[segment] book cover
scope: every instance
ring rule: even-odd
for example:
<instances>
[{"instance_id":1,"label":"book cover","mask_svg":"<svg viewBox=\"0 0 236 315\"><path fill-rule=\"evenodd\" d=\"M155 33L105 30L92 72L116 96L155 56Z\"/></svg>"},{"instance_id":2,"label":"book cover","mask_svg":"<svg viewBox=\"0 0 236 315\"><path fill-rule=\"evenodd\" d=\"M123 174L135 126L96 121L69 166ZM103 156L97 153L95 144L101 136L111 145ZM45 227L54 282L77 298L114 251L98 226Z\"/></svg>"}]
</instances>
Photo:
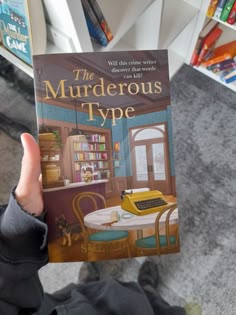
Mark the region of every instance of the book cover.
<instances>
[{"instance_id":1,"label":"book cover","mask_svg":"<svg viewBox=\"0 0 236 315\"><path fill-rule=\"evenodd\" d=\"M215 45L217 40L218 40L222 33L223 32L221 28L217 27L215 27L205 38L203 42L203 45L201 51L200 51L196 66L199 66L205 58L209 50Z\"/></svg>"},{"instance_id":2,"label":"book cover","mask_svg":"<svg viewBox=\"0 0 236 315\"><path fill-rule=\"evenodd\" d=\"M220 16L222 12L224 7L227 0L219 0L217 6L216 11L215 9L214 17L220 19Z\"/></svg>"},{"instance_id":3,"label":"book cover","mask_svg":"<svg viewBox=\"0 0 236 315\"><path fill-rule=\"evenodd\" d=\"M32 46L30 28L27 4L27 1L23 0L2 0L0 4L0 21L2 37L3 44L8 50L28 64L32 66L32 56L31 58L32 50Z\"/></svg>"},{"instance_id":4,"label":"book cover","mask_svg":"<svg viewBox=\"0 0 236 315\"><path fill-rule=\"evenodd\" d=\"M109 42L93 10L88 1L89 0L82 0L82 3L86 20L90 36L95 40L99 42L102 46L107 46L108 42Z\"/></svg>"},{"instance_id":5,"label":"book cover","mask_svg":"<svg viewBox=\"0 0 236 315\"><path fill-rule=\"evenodd\" d=\"M236 2L235 2L231 10L227 19L227 23L231 24L232 26L236 21Z\"/></svg>"},{"instance_id":6,"label":"book cover","mask_svg":"<svg viewBox=\"0 0 236 315\"><path fill-rule=\"evenodd\" d=\"M236 41L232 41L230 42L220 46L216 47L213 52L212 57L207 60L202 62L202 65L206 67L223 61L229 59L233 59L236 54Z\"/></svg>"},{"instance_id":7,"label":"book cover","mask_svg":"<svg viewBox=\"0 0 236 315\"><path fill-rule=\"evenodd\" d=\"M110 259L172 253L179 252L178 213L176 195L171 112L167 50L140 50L140 51L76 53L34 56L34 73L37 115L43 182L43 192L48 228L49 260L54 262Z\"/></svg>"},{"instance_id":8,"label":"book cover","mask_svg":"<svg viewBox=\"0 0 236 315\"><path fill-rule=\"evenodd\" d=\"M90 5L92 8L106 36L109 42L110 41L113 39L113 35L109 26L99 5L97 1L98 0L89 0Z\"/></svg>"},{"instance_id":9,"label":"book cover","mask_svg":"<svg viewBox=\"0 0 236 315\"><path fill-rule=\"evenodd\" d=\"M46 26L44 16L43 7L41 1L17 0L0 0L0 30L2 34L2 41L4 46L15 55L26 63L32 66L32 54L45 53L47 37L46 32Z\"/></svg>"},{"instance_id":10,"label":"book cover","mask_svg":"<svg viewBox=\"0 0 236 315\"><path fill-rule=\"evenodd\" d=\"M208 8L206 16L207 14L207 17L211 18L214 14L218 4L218 0L211 0L209 5Z\"/></svg>"},{"instance_id":11,"label":"book cover","mask_svg":"<svg viewBox=\"0 0 236 315\"><path fill-rule=\"evenodd\" d=\"M195 66L197 63L199 56L200 53L203 46L204 39L206 38L206 37L219 23L213 20L208 20L207 22L200 33L196 44L191 58L190 63L193 66Z\"/></svg>"},{"instance_id":12,"label":"book cover","mask_svg":"<svg viewBox=\"0 0 236 315\"><path fill-rule=\"evenodd\" d=\"M220 20L224 21L224 22L226 21L233 6L235 2L235 0L227 0L220 16Z\"/></svg>"}]
</instances>

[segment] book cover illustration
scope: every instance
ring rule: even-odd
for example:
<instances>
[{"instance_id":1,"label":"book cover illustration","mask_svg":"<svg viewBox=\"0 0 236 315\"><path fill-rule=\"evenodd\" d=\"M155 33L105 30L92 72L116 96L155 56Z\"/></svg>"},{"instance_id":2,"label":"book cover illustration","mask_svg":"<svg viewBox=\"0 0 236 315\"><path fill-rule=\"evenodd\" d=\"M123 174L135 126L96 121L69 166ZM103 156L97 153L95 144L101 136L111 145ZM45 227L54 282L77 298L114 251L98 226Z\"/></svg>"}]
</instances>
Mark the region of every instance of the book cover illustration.
<instances>
[{"instance_id":1,"label":"book cover illustration","mask_svg":"<svg viewBox=\"0 0 236 315\"><path fill-rule=\"evenodd\" d=\"M171 253L179 252L178 213L176 195L169 82L167 50L89 53L76 53L34 56L34 73L37 116L43 180L43 191L49 235L49 261L56 262L111 259Z\"/></svg>"},{"instance_id":2,"label":"book cover illustration","mask_svg":"<svg viewBox=\"0 0 236 315\"><path fill-rule=\"evenodd\" d=\"M29 20L28 16L28 12L27 1L23 0L0 0L0 21L3 45L14 54L28 64L32 66L31 47L31 38Z\"/></svg>"}]
</instances>

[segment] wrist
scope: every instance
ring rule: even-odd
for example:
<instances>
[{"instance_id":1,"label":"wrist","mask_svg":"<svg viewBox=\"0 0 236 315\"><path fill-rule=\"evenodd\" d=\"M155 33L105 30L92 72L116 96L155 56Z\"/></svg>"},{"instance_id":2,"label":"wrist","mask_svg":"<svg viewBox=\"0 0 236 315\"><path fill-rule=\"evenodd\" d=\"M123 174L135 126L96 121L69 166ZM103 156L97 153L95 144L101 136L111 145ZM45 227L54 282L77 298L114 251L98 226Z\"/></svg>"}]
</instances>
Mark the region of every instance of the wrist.
<instances>
[{"instance_id":1,"label":"wrist","mask_svg":"<svg viewBox=\"0 0 236 315\"><path fill-rule=\"evenodd\" d=\"M14 190L13 188L13 195L21 209L31 215L35 216L39 216L42 214L43 210L43 204L42 197L41 193L32 194L28 192L26 194L23 190L22 192L17 186Z\"/></svg>"}]
</instances>

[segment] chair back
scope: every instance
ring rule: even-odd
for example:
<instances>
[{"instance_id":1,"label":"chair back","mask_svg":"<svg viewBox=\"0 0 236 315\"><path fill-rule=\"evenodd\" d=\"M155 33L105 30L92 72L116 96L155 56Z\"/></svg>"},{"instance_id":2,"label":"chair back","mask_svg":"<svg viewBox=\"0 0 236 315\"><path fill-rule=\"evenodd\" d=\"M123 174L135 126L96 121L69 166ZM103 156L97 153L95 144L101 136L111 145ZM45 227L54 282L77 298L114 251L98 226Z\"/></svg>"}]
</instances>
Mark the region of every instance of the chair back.
<instances>
[{"instance_id":1,"label":"chair back","mask_svg":"<svg viewBox=\"0 0 236 315\"><path fill-rule=\"evenodd\" d=\"M86 228L84 224L84 215L85 211L88 213L99 209L106 208L106 201L103 195L93 192L82 192L84 193L79 193L73 198L72 203L72 207L75 214L80 224L83 231L84 232L86 232ZM83 209L83 205L86 205L86 209Z\"/></svg>"},{"instance_id":2,"label":"chair back","mask_svg":"<svg viewBox=\"0 0 236 315\"><path fill-rule=\"evenodd\" d=\"M165 222L165 232L167 243L167 248L175 247L179 247L179 242L178 223L177 226L176 231L174 236L176 237L176 241L175 245L171 244L170 241L170 235L171 237L170 230L170 217L173 212L177 207L177 203L173 203L168 205L157 215L155 223L156 235L156 241L157 247L161 248L160 243L160 236L159 232L160 228L160 221L163 215L166 215Z\"/></svg>"}]
</instances>

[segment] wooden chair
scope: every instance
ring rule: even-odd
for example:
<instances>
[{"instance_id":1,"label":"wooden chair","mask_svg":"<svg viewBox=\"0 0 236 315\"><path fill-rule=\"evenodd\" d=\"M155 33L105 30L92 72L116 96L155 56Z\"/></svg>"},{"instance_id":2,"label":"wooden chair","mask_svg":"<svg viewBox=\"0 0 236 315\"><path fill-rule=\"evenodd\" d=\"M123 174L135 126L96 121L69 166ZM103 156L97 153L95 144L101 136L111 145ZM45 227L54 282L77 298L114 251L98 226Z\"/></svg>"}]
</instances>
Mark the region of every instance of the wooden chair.
<instances>
[{"instance_id":1,"label":"wooden chair","mask_svg":"<svg viewBox=\"0 0 236 315\"><path fill-rule=\"evenodd\" d=\"M73 199L72 204L73 210L81 226L84 240L84 244L82 246L82 251L88 254L91 252L105 254L106 258L110 258L111 252L127 249L128 258L130 256L129 243L129 235L128 231L111 231L113 230L105 231L96 231L89 228L84 225L84 212L82 208L82 200L85 205L86 202L86 207L91 206L89 209L90 212L100 209L106 208L106 202L105 198L101 195L97 193L93 192L86 192L82 193L78 193Z\"/></svg>"},{"instance_id":2,"label":"wooden chair","mask_svg":"<svg viewBox=\"0 0 236 315\"><path fill-rule=\"evenodd\" d=\"M160 212L157 216L155 222L155 235L148 236L140 239L136 239L135 245L137 252L137 254L141 256L146 255L159 255L169 253L175 253L179 251L179 234L178 223L170 224L170 217L173 211L177 208L177 204L175 203L169 205ZM164 226L164 232L163 229L163 224L164 223L160 224L160 220L163 215L166 215Z\"/></svg>"}]
</instances>

